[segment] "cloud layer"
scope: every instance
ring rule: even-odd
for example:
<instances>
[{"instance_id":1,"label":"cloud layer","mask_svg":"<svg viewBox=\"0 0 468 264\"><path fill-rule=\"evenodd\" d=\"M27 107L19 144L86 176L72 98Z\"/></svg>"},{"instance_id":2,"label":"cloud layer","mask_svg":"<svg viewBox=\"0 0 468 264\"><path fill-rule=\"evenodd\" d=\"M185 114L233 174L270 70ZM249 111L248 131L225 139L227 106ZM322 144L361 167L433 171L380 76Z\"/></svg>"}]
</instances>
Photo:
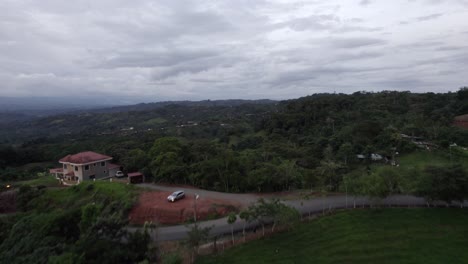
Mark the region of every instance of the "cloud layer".
<instances>
[{"instance_id":1,"label":"cloud layer","mask_svg":"<svg viewBox=\"0 0 468 264\"><path fill-rule=\"evenodd\" d=\"M293 98L319 92L341 92L395 90L446 92L468 84L466 77L468 70L468 36L467 32L468 0L410 0L380 1L372 0L328 1L256 0L220 1L128 0L73 1L51 0L5 0L0 2L0 96L39 96L114 97L126 101L190 100L232 98L261 98L282 99Z\"/></svg>"}]
</instances>

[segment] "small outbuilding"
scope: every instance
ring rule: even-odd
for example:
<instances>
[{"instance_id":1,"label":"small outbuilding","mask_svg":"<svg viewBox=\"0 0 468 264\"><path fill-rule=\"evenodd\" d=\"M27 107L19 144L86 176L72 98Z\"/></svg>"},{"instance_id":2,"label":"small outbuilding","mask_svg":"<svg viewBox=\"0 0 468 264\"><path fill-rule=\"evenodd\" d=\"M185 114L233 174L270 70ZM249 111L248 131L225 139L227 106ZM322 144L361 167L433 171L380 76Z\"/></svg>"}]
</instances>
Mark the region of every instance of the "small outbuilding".
<instances>
[{"instance_id":1,"label":"small outbuilding","mask_svg":"<svg viewBox=\"0 0 468 264\"><path fill-rule=\"evenodd\" d=\"M128 181L130 184L134 184L143 183L145 179L144 175L142 173L138 172L131 172L133 173L128 173Z\"/></svg>"}]
</instances>

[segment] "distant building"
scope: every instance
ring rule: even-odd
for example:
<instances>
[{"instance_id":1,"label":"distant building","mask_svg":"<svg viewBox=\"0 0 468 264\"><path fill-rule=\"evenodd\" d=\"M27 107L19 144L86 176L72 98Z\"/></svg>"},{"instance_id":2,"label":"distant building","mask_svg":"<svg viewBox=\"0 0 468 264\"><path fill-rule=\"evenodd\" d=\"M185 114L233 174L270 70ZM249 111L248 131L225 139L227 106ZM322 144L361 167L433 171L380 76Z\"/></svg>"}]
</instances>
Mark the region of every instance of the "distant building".
<instances>
[{"instance_id":1,"label":"distant building","mask_svg":"<svg viewBox=\"0 0 468 264\"><path fill-rule=\"evenodd\" d=\"M369 155L371 156L370 157L372 161L379 161L383 159L383 156L379 154L373 153Z\"/></svg>"},{"instance_id":2,"label":"distant building","mask_svg":"<svg viewBox=\"0 0 468 264\"><path fill-rule=\"evenodd\" d=\"M82 181L106 178L114 176L115 172L120 169L120 165L110 163L112 157L94 152L90 151L86 151L72 155L67 155L58 161L62 164L62 168L51 169L49 172L58 178L69 181L77 182L77 183Z\"/></svg>"},{"instance_id":3,"label":"distant building","mask_svg":"<svg viewBox=\"0 0 468 264\"><path fill-rule=\"evenodd\" d=\"M365 155L362 154L358 154L357 156L356 154L356 158L360 160L364 160L365 159Z\"/></svg>"},{"instance_id":4,"label":"distant building","mask_svg":"<svg viewBox=\"0 0 468 264\"><path fill-rule=\"evenodd\" d=\"M133 173L128 173L128 182L133 184L142 183L145 181L145 178L143 174L139 172L131 172Z\"/></svg>"},{"instance_id":5,"label":"distant building","mask_svg":"<svg viewBox=\"0 0 468 264\"><path fill-rule=\"evenodd\" d=\"M466 114L464 115L456 116L453 123L454 125L463 128L468 129L468 114Z\"/></svg>"}]
</instances>

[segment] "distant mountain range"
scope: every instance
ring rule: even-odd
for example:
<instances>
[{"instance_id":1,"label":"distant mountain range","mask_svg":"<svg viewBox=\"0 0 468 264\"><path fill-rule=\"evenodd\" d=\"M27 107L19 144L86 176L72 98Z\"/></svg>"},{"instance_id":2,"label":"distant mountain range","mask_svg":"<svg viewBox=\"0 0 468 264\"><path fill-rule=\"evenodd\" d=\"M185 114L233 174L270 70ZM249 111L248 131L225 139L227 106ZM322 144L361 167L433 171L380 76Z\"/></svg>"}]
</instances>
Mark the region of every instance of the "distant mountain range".
<instances>
[{"instance_id":1,"label":"distant mountain range","mask_svg":"<svg viewBox=\"0 0 468 264\"><path fill-rule=\"evenodd\" d=\"M97 108L85 110L87 112L104 113L121 112L140 111L144 111L156 109L171 105L193 106L202 107L225 106L237 106L245 104L271 104L279 102L277 101L267 99L255 100L229 99L231 100L214 100L192 101L170 101L147 103L143 103L132 105L118 106L101 108Z\"/></svg>"},{"instance_id":2,"label":"distant mountain range","mask_svg":"<svg viewBox=\"0 0 468 264\"><path fill-rule=\"evenodd\" d=\"M0 123L6 123L26 121L40 117L49 116L66 113L76 114L85 112L90 113L107 113L151 110L161 108L169 105L202 106L208 107L213 106L236 106L244 104L271 104L277 102L272 100L242 100L238 99L228 100L214 100L192 101L170 101L124 105L116 99L114 104L110 103L108 99L105 103L79 99L73 101L71 98L33 97L0 97Z\"/></svg>"}]
</instances>

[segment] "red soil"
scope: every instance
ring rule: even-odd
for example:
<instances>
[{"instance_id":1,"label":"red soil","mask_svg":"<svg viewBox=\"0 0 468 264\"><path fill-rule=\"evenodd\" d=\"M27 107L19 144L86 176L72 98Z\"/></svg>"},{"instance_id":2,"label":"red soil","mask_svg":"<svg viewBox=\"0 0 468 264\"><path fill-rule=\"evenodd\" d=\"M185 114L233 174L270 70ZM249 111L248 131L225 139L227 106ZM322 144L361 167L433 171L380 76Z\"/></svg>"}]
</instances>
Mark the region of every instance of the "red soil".
<instances>
[{"instance_id":1,"label":"red soil","mask_svg":"<svg viewBox=\"0 0 468 264\"><path fill-rule=\"evenodd\" d=\"M162 224L178 224L194 218L194 196L189 194L184 198L173 203L166 200L167 196L171 194L170 192L145 192L140 195L138 203L132 209L129 215L130 224L143 224L150 221ZM196 201L197 209L197 220L203 220L212 217L217 217L226 215L230 212L235 210L240 207L240 204L226 200L217 199L213 199L205 197L201 197Z\"/></svg>"}]
</instances>

